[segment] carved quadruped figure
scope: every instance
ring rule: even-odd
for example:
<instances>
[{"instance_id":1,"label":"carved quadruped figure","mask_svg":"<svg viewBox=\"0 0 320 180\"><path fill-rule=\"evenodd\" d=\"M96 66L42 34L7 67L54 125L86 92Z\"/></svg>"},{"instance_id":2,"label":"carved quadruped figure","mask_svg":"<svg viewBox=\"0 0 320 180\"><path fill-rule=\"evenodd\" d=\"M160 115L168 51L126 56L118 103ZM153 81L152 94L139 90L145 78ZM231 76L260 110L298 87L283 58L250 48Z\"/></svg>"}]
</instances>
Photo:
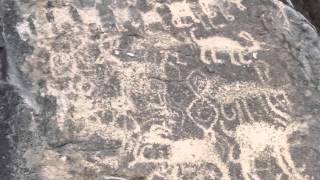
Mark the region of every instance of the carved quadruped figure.
<instances>
[{"instance_id":1,"label":"carved quadruped figure","mask_svg":"<svg viewBox=\"0 0 320 180\"><path fill-rule=\"evenodd\" d=\"M172 22L175 27L179 28L183 28L192 26L194 22L196 23L200 23L200 21L194 14L189 4L186 0L184 0L180 2L172 2L172 3L167 5L171 12L172 16Z\"/></svg>"},{"instance_id":2,"label":"carved quadruped figure","mask_svg":"<svg viewBox=\"0 0 320 180\"><path fill-rule=\"evenodd\" d=\"M222 10L220 5L219 2L210 2L206 0L199 0L199 3L202 10L210 19L211 17L211 19L216 17L218 13L216 12L219 10L225 19L229 21L233 21L234 20L234 16L228 14Z\"/></svg>"},{"instance_id":3,"label":"carved quadruped figure","mask_svg":"<svg viewBox=\"0 0 320 180\"><path fill-rule=\"evenodd\" d=\"M193 138L174 140L166 137L170 136L173 132L170 129L165 127L162 125L152 125L149 131L147 131L140 136L138 140L139 142L132 152L134 159L133 161L129 162L129 167L132 168L137 164L141 164L150 163L160 166L164 165L164 168L172 170L184 164L199 165L205 163L210 163L215 164L217 168L223 172L222 176L226 179L230 179L227 175L228 171L228 167L224 164L214 145L217 143L216 135L214 131L210 130L211 133L206 133L204 139L195 139ZM157 150L157 155L147 154L149 149ZM188 151L184 150L188 148ZM156 175L156 172L152 173Z\"/></svg>"},{"instance_id":4,"label":"carved quadruped figure","mask_svg":"<svg viewBox=\"0 0 320 180\"><path fill-rule=\"evenodd\" d=\"M211 1L206 0L192 1L188 0L174 1L169 1L164 3L158 4L158 7L165 7L169 9L171 13L171 24L177 28L187 28L193 26L195 23L200 24L206 29L217 29L224 26L224 24L216 25L215 26L214 19L220 14L229 22L235 21L235 17L230 13L232 7L237 7L241 12L247 8L242 4L242 0L209 0Z\"/></svg>"},{"instance_id":5,"label":"carved quadruped figure","mask_svg":"<svg viewBox=\"0 0 320 180\"><path fill-rule=\"evenodd\" d=\"M234 5L242 11L247 8L241 4L241 0L199 0L198 2L194 1L183 0L181 1L168 3L167 6L171 12L172 16L172 24L178 28L182 28L191 27L194 23L198 23L202 24L204 28L208 29L213 28L218 28L218 26L214 25L213 19L220 13L228 22L234 21L235 17L229 13L231 7ZM205 22L206 20L202 17L206 17L209 21Z\"/></svg>"},{"instance_id":6,"label":"carved quadruped figure","mask_svg":"<svg viewBox=\"0 0 320 180\"><path fill-rule=\"evenodd\" d=\"M230 8L233 4L237 5L235 6L242 11L246 9L246 7L241 4L241 1L243 0L210 0L212 1L204 0L199 0L199 4L204 13L210 18L212 18L216 17L218 12L222 14L225 19L229 21L234 21L235 17L233 15L229 14L227 10L225 10L224 6L226 5L227 8Z\"/></svg>"},{"instance_id":7,"label":"carved quadruped figure","mask_svg":"<svg viewBox=\"0 0 320 180\"><path fill-rule=\"evenodd\" d=\"M269 110L268 114L272 115L274 122L267 122L262 119L255 119L252 115L253 109L249 109L247 100L238 98L234 100L232 110L231 108L232 115L227 116L224 110L226 104L221 103L221 116L227 121L239 121L239 125L230 129L225 126L224 121L219 120L218 122L221 126L222 131L231 138L235 138L241 147L240 146L241 151L239 159L232 158L229 153L229 159L236 163L240 163L243 170L243 174L246 179L252 177L260 179L255 171L256 168L254 167L255 159L264 153L268 152L271 157L274 157L277 164L286 175L293 179L304 179L299 170L295 165L292 159L290 152L288 141L288 135L292 133L300 125L295 122L290 114L291 108L291 104L288 96L285 91L280 91L278 92L269 93L265 92L261 92L261 101L267 106ZM258 141L254 136L259 137ZM279 123L283 126L278 126ZM264 139L263 142L259 139ZM233 115L237 114L237 116Z\"/></svg>"},{"instance_id":8,"label":"carved quadruped figure","mask_svg":"<svg viewBox=\"0 0 320 180\"><path fill-rule=\"evenodd\" d=\"M272 121L273 124L277 126L284 127L289 124L292 120L291 115L292 109L292 105L290 101L289 96L285 90L281 88L280 89L276 89L266 85L261 86L261 85L254 83L233 83L229 84L224 84L219 86L222 87L209 97L217 102L217 106L220 111L216 111L219 115L218 124L221 125L222 130L229 136L232 137L233 135L234 125L232 130L228 129L225 124L230 124L229 120L234 124L252 123L261 120L262 115L266 118L265 121Z\"/></svg>"},{"instance_id":9,"label":"carved quadruped figure","mask_svg":"<svg viewBox=\"0 0 320 180\"><path fill-rule=\"evenodd\" d=\"M257 122L256 123L244 124L239 127L236 132L236 139L239 144L241 149L241 153L238 161L243 169L242 173L245 179L251 179L248 177L256 177L259 179L254 166L257 159L260 156L266 157L266 155L274 158L274 161L281 170L281 173L288 175L288 179L295 179L299 180L310 179L303 175L301 169L296 166L291 154L290 147L292 144L289 143L289 136L295 131L300 128L302 128L306 125L299 123L293 123L289 124L285 128L277 128L267 123ZM255 137L259 137L259 139Z\"/></svg>"},{"instance_id":10,"label":"carved quadruped figure","mask_svg":"<svg viewBox=\"0 0 320 180\"><path fill-rule=\"evenodd\" d=\"M191 31L191 41L195 42L200 49L200 58L203 63L208 64L221 64L225 63L224 60L217 58L217 53L226 53L229 55L231 64L238 66L249 65L254 61L250 60L245 60L244 56L250 53L254 53L261 49L262 43L258 42L248 33L243 31L238 34L238 36L253 45L246 47L242 46L239 42L225 37L220 36L216 36L205 38L200 39L196 38L195 33L195 27ZM207 53L211 53L211 59L207 59ZM238 60L236 60L236 55L238 55Z\"/></svg>"}]
</instances>

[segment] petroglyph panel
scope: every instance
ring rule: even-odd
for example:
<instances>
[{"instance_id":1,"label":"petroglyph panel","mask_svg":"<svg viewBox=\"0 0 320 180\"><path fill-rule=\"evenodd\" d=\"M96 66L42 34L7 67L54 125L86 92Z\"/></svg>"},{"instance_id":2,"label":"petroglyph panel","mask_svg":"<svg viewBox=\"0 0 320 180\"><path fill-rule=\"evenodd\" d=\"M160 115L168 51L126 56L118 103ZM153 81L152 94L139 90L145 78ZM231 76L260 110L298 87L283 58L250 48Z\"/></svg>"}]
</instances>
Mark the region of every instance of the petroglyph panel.
<instances>
[{"instance_id":1,"label":"petroglyph panel","mask_svg":"<svg viewBox=\"0 0 320 180\"><path fill-rule=\"evenodd\" d=\"M275 72L284 71L290 66L279 57L270 55L278 51L265 40L267 36L255 19L252 2L237 0L174 0L168 1L148 0L82 0L72 1L64 0L47 3L41 1L32 3L20 2L24 6L19 10L32 18L34 30L31 29L28 19L22 17L17 32L22 40L30 43L34 50L21 64L20 70L31 81L30 86L33 92L42 98L52 97L56 107L52 110L46 106L49 102L41 102L44 107L43 114L35 116L34 132L42 135L44 140L35 147L28 147L23 156L29 169L39 169L41 179L187 179L219 179L223 180L244 179L288 179L292 180L317 179L304 173L303 163L299 164L293 154L303 150L298 148L292 149L291 137L299 129L307 129L307 124L298 121L294 111L297 106L294 85L283 76L279 77ZM252 30L253 26L245 27L241 25L246 18L251 19L255 27L260 28L258 33ZM318 157L319 151L307 149L309 155Z\"/></svg>"}]
</instances>

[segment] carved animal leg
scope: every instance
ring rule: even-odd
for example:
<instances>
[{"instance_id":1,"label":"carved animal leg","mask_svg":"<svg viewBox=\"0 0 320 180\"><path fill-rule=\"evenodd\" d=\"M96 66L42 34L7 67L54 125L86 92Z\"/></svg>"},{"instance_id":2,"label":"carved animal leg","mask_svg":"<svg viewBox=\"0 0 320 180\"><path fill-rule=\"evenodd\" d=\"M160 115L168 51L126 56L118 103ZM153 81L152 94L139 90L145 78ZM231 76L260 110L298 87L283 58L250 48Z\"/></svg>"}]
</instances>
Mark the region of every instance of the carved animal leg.
<instances>
[{"instance_id":1,"label":"carved animal leg","mask_svg":"<svg viewBox=\"0 0 320 180\"><path fill-rule=\"evenodd\" d=\"M214 12L210 14L212 15L207 14L204 12L200 13L199 12L198 16L201 22L201 23L206 30L215 29L217 29L217 25L216 27L212 22L211 19L216 16L216 13ZM206 20L205 18L206 16Z\"/></svg>"},{"instance_id":2,"label":"carved animal leg","mask_svg":"<svg viewBox=\"0 0 320 180\"><path fill-rule=\"evenodd\" d=\"M190 5L190 9L191 9L194 15L193 15L196 20L195 22L197 23L201 23L201 24L206 30L210 30L211 29L216 27L211 27L210 24L206 23L206 22L203 17L205 15L202 11L204 10L200 9L202 8L196 5L198 4L194 3L191 3Z\"/></svg>"},{"instance_id":3,"label":"carved animal leg","mask_svg":"<svg viewBox=\"0 0 320 180\"><path fill-rule=\"evenodd\" d=\"M223 60L222 59L218 59L216 56L216 52L215 51L211 51L211 55L212 61L214 64L222 64L223 62Z\"/></svg>"},{"instance_id":4,"label":"carved animal leg","mask_svg":"<svg viewBox=\"0 0 320 180\"><path fill-rule=\"evenodd\" d=\"M254 68L262 84L263 83L268 82L270 79L270 73L269 75L270 71L268 65L264 62L259 62L258 64L254 65Z\"/></svg>"},{"instance_id":5,"label":"carved animal leg","mask_svg":"<svg viewBox=\"0 0 320 180\"><path fill-rule=\"evenodd\" d=\"M254 122L255 120L252 115L249 108L247 100L243 99L245 100L239 100L243 103L244 107L244 111L246 112L249 122Z\"/></svg>"},{"instance_id":6,"label":"carved animal leg","mask_svg":"<svg viewBox=\"0 0 320 180\"><path fill-rule=\"evenodd\" d=\"M231 64L238 66L240 66L242 65L238 62L237 61L235 58L234 54L236 53L233 52L231 52L229 53ZM240 52L239 55L240 57Z\"/></svg>"},{"instance_id":7,"label":"carved animal leg","mask_svg":"<svg viewBox=\"0 0 320 180\"><path fill-rule=\"evenodd\" d=\"M209 17L207 20L208 21L206 24L205 19L204 21L202 17L201 19L201 23L206 30L217 29L217 25L216 27L211 21Z\"/></svg>"},{"instance_id":8,"label":"carved animal leg","mask_svg":"<svg viewBox=\"0 0 320 180\"><path fill-rule=\"evenodd\" d=\"M244 119L243 109L242 109L241 105L240 100L235 100L236 107L236 111L238 112L239 123L242 124L245 122Z\"/></svg>"},{"instance_id":9,"label":"carved animal leg","mask_svg":"<svg viewBox=\"0 0 320 180\"><path fill-rule=\"evenodd\" d=\"M229 14L225 12L226 11L222 9L224 8L219 8L221 7L218 8L220 12L227 21L234 21L235 19L235 17L234 16Z\"/></svg>"},{"instance_id":10,"label":"carved animal leg","mask_svg":"<svg viewBox=\"0 0 320 180\"><path fill-rule=\"evenodd\" d=\"M202 62L209 65L210 64L211 64L210 60L207 59L206 55L207 49L201 48L201 53L200 58Z\"/></svg>"},{"instance_id":11,"label":"carved animal leg","mask_svg":"<svg viewBox=\"0 0 320 180\"><path fill-rule=\"evenodd\" d=\"M290 175L293 179L302 180L306 178L302 176L299 171L295 166L295 164L290 153L290 150L286 147L282 147L282 149L278 149L276 152L276 153L278 157L276 158L278 163L281 168L286 174L290 174Z\"/></svg>"}]
</instances>

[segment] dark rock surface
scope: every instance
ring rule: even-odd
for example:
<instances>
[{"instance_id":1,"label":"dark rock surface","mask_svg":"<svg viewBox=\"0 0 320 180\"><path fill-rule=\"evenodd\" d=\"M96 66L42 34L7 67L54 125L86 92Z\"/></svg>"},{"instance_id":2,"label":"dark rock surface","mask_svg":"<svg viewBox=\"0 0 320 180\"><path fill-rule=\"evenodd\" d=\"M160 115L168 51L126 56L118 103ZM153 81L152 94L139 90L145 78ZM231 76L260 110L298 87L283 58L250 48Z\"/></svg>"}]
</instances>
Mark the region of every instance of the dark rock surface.
<instances>
[{"instance_id":1,"label":"dark rock surface","mask_svg":"<svg viewBox=\"0 0 320 180\"><path fill-rule=\"evenodd\" d=\"M318 31L320 30L320 13L319 8L320 10L320 1L318 0L292 0L292 4L293 4L295 9L300 12L307 18L308 18L313 25L317 27Z\"/></svg>"},{"instance_id":2,"label":"dark rock surface","mask_svg":"<svg viewBox=\"0 0 320 180\"><path fill-rule=\"evenodd\" d=\"M320 180L320 41L315 28L301 13L278 0L94 0L54 0L50 1L2 0L0 5L2 41L0 37L1 78L0 89L0 129L0 155L4 157L0 164L0 174L4 179L51 180L95 180L144 179L159 180L166 179L203 180L220 179L240 180L244 179L281 180Z\"/></svg>"}]
</instances>

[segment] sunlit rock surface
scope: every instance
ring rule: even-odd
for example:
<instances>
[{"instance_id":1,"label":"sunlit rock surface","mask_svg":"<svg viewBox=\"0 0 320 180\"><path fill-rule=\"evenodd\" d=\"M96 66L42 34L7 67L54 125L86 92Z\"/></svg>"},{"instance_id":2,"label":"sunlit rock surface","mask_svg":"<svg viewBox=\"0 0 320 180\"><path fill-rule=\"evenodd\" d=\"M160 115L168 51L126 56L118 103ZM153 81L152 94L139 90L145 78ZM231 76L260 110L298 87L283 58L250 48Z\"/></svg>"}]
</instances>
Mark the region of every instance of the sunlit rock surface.
<instances>
[{"instance_id":1,"label":"sunlit rock surface","mask_svg":"<svg viewBox=\"0 0 320 180\"><path fill-rule=\"evenodd\" d=\"M0 133L3 137L8 135L9 140L4 140L4 150L0 152L8 158L0 163L3 168L0 172L6 179L49 180L144 180L195 180L248 180L252 179L275 180L320 180L320 174L320 84L319 38L313 26L297 11L277 0L55 0L49 1L1 0L1 9L3 42L0 37L2 80L0 87L1 120L7 128Z\"/></svg>"}]
</instances>

